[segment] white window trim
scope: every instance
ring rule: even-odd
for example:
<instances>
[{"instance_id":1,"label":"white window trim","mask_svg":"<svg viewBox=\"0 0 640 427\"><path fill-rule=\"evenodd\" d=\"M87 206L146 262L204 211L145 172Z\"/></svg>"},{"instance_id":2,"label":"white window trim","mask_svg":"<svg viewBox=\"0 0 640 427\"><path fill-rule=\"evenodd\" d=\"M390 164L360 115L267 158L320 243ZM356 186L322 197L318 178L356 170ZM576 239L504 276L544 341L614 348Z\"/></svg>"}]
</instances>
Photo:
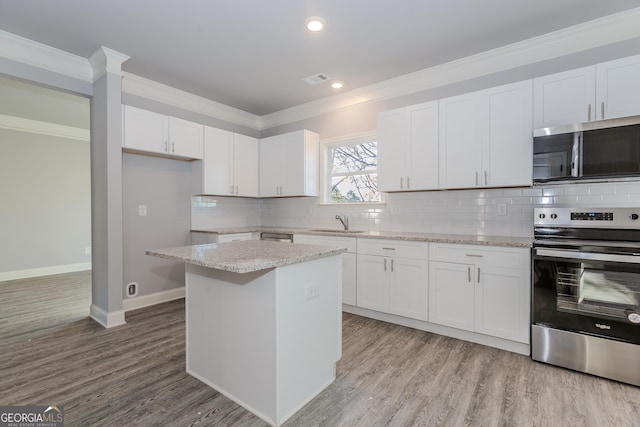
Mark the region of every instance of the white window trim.
<instances>
[{"instance_id":1,"label":"white window trim","mask_svg":"<svg viewBox=\"0 0 640 427\"><path fill-rule=\"evenodd\" d=\"M376 130L351 134L343 136L323 139L320 142L320 157L321 201L318 205L343 206L367 206L386 205L386 193L380 192L380 201L374 202L361 202L339 203L329 201L330 195L330 184L328 180L330 175L330 166L328 156L329 149L336 146L348 144L350 142L360 142L366 139L376 139L377 135Z\"/></svg>"}]
</instances>

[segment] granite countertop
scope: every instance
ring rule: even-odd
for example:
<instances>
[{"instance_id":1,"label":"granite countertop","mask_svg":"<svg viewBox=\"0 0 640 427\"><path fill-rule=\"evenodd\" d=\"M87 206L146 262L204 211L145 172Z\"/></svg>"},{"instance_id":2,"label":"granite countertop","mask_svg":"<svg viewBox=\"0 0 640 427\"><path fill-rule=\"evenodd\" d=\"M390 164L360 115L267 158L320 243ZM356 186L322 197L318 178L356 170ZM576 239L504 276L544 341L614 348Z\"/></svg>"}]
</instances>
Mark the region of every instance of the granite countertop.
<instances>
[{"instance_id":1,"label":"granite countertop","mask_svg":"<svg viewBox=\"0 0 640 427\"><path fill-rule=\"evenodd\" d=\"M313 229L259 226L261 227L254 227L224 228L216 229L195 229L191 231L198 232L220 234L231 234L253 232L269 232L295 234L334 236L365 238L377 238L382 239L416 241L442 243L464 244L531 248L534 239L530 237L496 236L478 235L445 234L412 232L378 231L364 231L352 230L348 231L338 230L323 230L321 231Z\"/></svg>"},{"instance_id":2,"label":"granite countertop","mask_svg":"<svg viewBox=\"0 0 640 427\"><path fill-rule=\"evenodd\" d=\"M145 251L147 255L184 262L185 263L238 273L246 273L294 264L339 254L346 251L346 248L329 248L325 246L254 240L168 248Z\"/></svg>"}]
</instances>

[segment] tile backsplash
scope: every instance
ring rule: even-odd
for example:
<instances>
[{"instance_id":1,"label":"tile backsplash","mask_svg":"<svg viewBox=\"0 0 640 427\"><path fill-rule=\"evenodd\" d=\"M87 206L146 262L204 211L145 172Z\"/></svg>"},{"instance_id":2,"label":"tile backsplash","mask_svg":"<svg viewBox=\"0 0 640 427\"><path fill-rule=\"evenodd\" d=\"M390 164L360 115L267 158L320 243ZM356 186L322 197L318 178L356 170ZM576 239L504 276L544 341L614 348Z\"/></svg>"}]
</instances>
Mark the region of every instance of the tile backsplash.
<instances>
[{"instance_id":1,"label":"tile backsplash","mask_svg":"<svg viewBox=\"0 0 640 427\"><path fill-rule=\"evenodd\" d=\"M533 209L540 206L629 207L640 206L640 181L620 181L605 183L590 183L538 186L527 188L476 189L402 193L388 193L386 203L366 206L336 205L319 205L319 199L310 197L270 199L254 199L202 196L192 196L192 229L239 227L260 225L271 226L323 228L341 228L341 223L334 218L336 214L347 215L350 220L350 228L356 230L412 231L418 232L528 237L532 235Z\"/></svg>"}]
</instances>

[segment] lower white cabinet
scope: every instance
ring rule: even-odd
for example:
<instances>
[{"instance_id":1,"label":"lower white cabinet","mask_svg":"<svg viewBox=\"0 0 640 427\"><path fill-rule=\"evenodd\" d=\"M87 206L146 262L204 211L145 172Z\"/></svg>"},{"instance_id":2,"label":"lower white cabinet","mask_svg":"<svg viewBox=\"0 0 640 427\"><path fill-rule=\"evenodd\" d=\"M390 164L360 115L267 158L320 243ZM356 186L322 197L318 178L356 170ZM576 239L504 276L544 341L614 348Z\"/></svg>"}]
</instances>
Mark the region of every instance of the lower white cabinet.
<instances>
[{"instance_id":1,"label":"lower white cabinet","mask_svg":"<svg viewBox=\"0 0 640 427\"><path fill-rule=\"evenodd\" d=\"M347 252L342 253L342 303L356 306L357 295L356 280L357 276L356 267L356 238L352 237L342 237L326 236L310 235L294 234L294 243L310 244L337 247L342 247L347 248Z\"/></svg>"},{"instance_id":2,"label":"lower white cabinet","mask_svg":"<svg viewBox=\"0 0 640 427\"><path fill-rule=\"evenodd\" d=\"M357 306L368 309L397 315L420 320L428 320L428 244L419 242L396 241L372 239L358 239L357 270Z\"/></svg>"},{"instance_id":3,"label":"lower white cabinet","mask_svg":"<svg viewBox=\"0 0 640 427\"><path fill-rule=\"evenodd\" d=\"M506 248L443 244L432 244L430 250L429 277L429 322L524 343L529 343L530 305L530 254L527 248Z\"/></svg>"},{"instance_id":4,"label":"lower white cabinet","mask_svg":"<svg viewBox=\"0 0 640 427\"><path fill-rule=\"evenodd\" d=\"M214 233L191 231L191 241L192 245L206 244L213 243L222 243L236 241L253 240L257 240L259 233L254 233L250 232L242 233L222 234Z\"/></svg>"}]
</instances>

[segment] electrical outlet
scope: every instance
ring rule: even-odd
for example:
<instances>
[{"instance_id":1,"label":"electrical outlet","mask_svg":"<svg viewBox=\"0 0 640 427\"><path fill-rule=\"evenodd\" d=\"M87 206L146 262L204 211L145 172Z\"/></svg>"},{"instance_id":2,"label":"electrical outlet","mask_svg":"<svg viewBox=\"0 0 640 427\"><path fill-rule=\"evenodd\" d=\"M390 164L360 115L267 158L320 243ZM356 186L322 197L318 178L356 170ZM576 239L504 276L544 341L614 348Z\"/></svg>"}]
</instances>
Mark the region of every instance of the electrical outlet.
<instances>
[{"instance_id":1,"label":"electrical outlet","mask_svg":"<svg viewBox=\"0 0 640 427\"><path fill-rule=\"evenodd\" d=\"M507 205L505 204L499 204L497 205L498 209L497 215L500 216L506 216L507 214Z\"/></svg>"},{"instance_id":2,"label":"electrical outlet","mask_svg":"<svg viewBox=\"0 0 640 427\"><path fill-rule=\"evenodd\" d=\"M138 208L138 212L139 216L147 216L147 206L145 205L139 205Z\"/></svg>"},{"instance_id":3,"label":"electrical outlet","mask_svg":"<svg viewBox=\"0 0 640 427\"><path fill-rule=\"evenodd\" d=\"M126 291L127 297L133 297L137 295L138 291L138 283L135 282L131 282L127 284L127 288Z\"/></svg>"},{"instance_id":4,"label":"electrical outlet","mask_svg":"<svg viewBox=\"0 0 640 427\"><path fill-rule=\"evenodd\" d=\"M318 285L308 285L306 288L306 299L309 300L319 297L319 289Z\"/></svg>"}]
</instances>

